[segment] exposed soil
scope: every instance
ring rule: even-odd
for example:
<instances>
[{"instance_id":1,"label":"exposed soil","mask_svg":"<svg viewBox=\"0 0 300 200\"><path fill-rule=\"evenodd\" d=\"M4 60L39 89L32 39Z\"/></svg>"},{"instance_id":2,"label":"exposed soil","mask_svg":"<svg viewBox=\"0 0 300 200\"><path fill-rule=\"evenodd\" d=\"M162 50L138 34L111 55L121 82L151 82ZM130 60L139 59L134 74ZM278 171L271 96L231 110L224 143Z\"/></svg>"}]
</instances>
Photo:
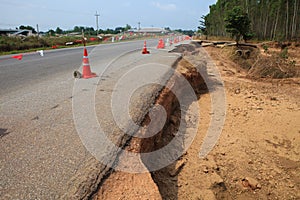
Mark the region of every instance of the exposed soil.
<instances>
[{"instance_id":1,"label":"exposed soil","mask_svg":"<svg viewBox=\"0 0 300 200\"><path fill-rule=\"evenodd\" d=\"M203 88L197 91L198 97L198 102L191 102L191 104L198 103L200 107L200 122L198 132L189 149L173 164L156 172L141 174L130 174L122 172L113 172L104 182L94 199L206 199L300 199L300 122L300 109L299 105L300 93L300 79L296 77L292 79L266 79L250 77L247 69L238 64L228 57L226 50L219 48L209 47L205 49L211 57L219 70L225 85L227 110L225 124L220 138L216 146L205 159L199 159L199 151L211 119L211 103L210 94L205 92L201 77L195 74L190 58L203 63L203 59L197 57L195 51L198 47L191 48L183 47L184 50L190 49L194 50L190 54L185 53L183 59L178 65L177 70L186 76L191 82L195 81L196 88ZM168 123L160 133L149 141L145 140L133 139L128 149L135 152L146 151L157 148L172 139L172 133L176 130L180 116L177 107L174 99L163 100L171 94L166 95L165 89L157 100L169 107ZM294 50L299 52L299 48Z\"/></svg>"},{"instance_id":2,"label":"exposed soil","mask_svg":"<svg viewBox=\"0 0 300 200\"><path fill-rule=\"evenodd\" d=\"M227 113L225 125L217 147L211 153L211 158L208 157L208 161L211 159L217 169L211 169L221 177L223 187L216 189L212 186L216 199L224 199L225 197L229 199L300 199L300 178L299 174L300 166L300 125L299 121L300 117L300 109L299 105L300 93L300 78L274 80L276 79L262 79L252 80L247 78L247 73L225 56L223 49L210 47L206 49L215 62L221 73L226 86L227 108ZM200 104L205 101L205 97L200 99Z\"/></svg>"}]
</instances>

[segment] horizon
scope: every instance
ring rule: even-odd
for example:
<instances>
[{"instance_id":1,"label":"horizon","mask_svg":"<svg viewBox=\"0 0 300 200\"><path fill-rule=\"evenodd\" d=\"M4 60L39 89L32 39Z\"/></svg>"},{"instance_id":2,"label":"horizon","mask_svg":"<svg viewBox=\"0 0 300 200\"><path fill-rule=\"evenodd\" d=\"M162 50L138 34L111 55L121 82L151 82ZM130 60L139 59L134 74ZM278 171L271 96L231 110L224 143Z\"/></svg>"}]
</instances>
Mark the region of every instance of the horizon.
<instances>
[{"instance_id":1,"label":"horizon","mask_svg":"<svg viewBox=\"0 0 300 200\"><path fill-rule=\"evenodd\" d=\"M24 24L22 24L17 27L13 28L4 28L0 27L0 30L30 30L28 29L20 29L21 26L31 26L36 32L38 28L30 25ZM170 28L171 31L175 31L179 30L186 31L195 31L192 29L173 29L169 27L141 27L141 29L157 28L161 28L165 29ZM61 29L64 31L74 31L74 28L77 27L92 28L96 31L97 30L93 27L83 26L75 25L73 28L69 29ZM101 30L105 31L109 29L112 30L114 30L118 28L125 28L126 25L122 27L121 26L113 27L105 29L98 28ZM54 32L56 28L54 29L50 29L46 31L43 31L39 30L40 34L42 32L47 32L51 30L54 30ZM132 27L132 28L128 30L136 30L139 28L137 27ZM59 28L61 27L56 27Z\"/></svg>"}]
</instances>

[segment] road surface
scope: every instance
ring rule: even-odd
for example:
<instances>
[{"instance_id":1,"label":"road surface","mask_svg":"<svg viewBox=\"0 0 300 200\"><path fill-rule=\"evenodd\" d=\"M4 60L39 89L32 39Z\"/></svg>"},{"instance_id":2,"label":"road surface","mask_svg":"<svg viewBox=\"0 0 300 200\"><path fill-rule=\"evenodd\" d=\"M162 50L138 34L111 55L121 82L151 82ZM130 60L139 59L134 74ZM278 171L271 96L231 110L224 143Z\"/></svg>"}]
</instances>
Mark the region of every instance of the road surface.
<instances>
[{"instance_id":1,"label":"road surface","mask_svg":"<svg viewBox=\"0 0 300 200\"><path fill-rule=\"evenodd\" d=\"M83 145L75 128L72 110L72 100L76 94L73 90L74 84L73 71L81 67L83 48L75 48L49 51L45 51L45 56L41 57L37 54L25 54L23 60L7 59L7 55L0 57L0 95L1 99L0 128L1 149L0 156L0 199L58 199L68 190L68 184L73 176L79 173L92 156ZM107 76L98 78L104 81L103 88L99 90L104 92L112 89L114 83L123 69L129 70L133 63L141 64L155 62L170 65L177 59L178 55L169 56L166 52L153 49L157 44L157 40L150 40L147 45L153 54L143 57L140 53L143 46L143 41L137 41L103 45L88 47L92 71L94 70L100 75L108 66L112 66L107 72ZM96 102L98 108L109 103L108 95L102 94L104 98ZM142 116L138 108L143 108L144 102L139 104L139 94L135 100L137 105L136 112L137 118ZM90 79L83 84L98 84L94 80ZM112 128L108 123L106 128ZM164 73L159 75L163 77Z\"/></svg>"}]
</instances>

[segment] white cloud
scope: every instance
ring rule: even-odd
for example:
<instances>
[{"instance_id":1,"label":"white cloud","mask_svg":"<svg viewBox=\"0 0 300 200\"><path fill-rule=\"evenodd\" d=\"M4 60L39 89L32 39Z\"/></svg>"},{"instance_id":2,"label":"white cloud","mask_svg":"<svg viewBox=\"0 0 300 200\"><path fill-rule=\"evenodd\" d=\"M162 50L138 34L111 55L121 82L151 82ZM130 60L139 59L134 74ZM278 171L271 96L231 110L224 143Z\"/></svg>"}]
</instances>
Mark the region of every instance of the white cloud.
<instances>
[{"instance_id":1,"label":"white cloud","mask_svg":"<svg viewBox=\"0 0 300 200\"><path fill-rule=\"evenodd\" d=\"M169 3L171 4L162 4L158 2L152 2L152 5L156 7L161 10L168 11L173 11L177 9L177 6L174 4Z\"/></svg>"}]
</instances>

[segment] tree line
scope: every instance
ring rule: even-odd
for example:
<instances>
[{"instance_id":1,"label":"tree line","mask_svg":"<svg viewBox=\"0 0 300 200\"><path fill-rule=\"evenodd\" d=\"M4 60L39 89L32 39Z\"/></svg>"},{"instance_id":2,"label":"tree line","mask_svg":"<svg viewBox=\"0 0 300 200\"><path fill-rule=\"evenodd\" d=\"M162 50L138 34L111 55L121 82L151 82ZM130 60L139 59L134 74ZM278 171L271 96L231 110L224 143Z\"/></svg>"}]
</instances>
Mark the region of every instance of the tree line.
<instances>
[{"instance_id":1,"label":"tree line","mask_svg":"<svg viewBox=\"0 0 300 200\"><path fill-rule=\"evenodd\" d=\"M96 31L93 27L75 26L73 29L69 30L63 30L59 27L58 26L55 30L51 29L45 32L39 32L42 33L46 33L46 34L54 36L56 34L65 34L77 32L77 33L81 33L82 31L87 35L92 35L96 36L97 34L97 29ZM117 27L114 29L109 29L109 28L105 30L100 29L98 30L98 34L117 34L131 29L131 26L127 24L123 27ZM26 25L28 26L21 25L19 28L19 29L24 30L32 30L33 33L37 33L37 31L31 26Z\"/></svg>"},{"instance_id":2,"label":"tree line","mask_svg":"<svg viewBox=\"0 0 300 200\"><path fill-rule=\"evenodd\" d=\"M249 20L249 30L247 33L248 36L252 36L260 40L276 40L280 41L289 40L300 40L300 0L229 0L218 0L216 4L210 6L210 13L201 17L199 29L204 34L210 36L228 36L228 34L233 32L228 31L228 17L238 10L241 10L238 17L242 15L246 16Z\"/></svg>"},{"instance_id":3,"label":"tree line","mask_svg":"<svg viewBox=\"0 0 300 200\"><path fill-rule=\"evenodd\" d=\"M75 26L74 27L74 28L70 30L64 30L59 27L58 27L54 30L55 29L51 29L45 32L41 32L39 33L44 33L48 35L53 36L57 34L62 35L60 34L78 33L82 33L82 30L86 35L95 36L97 35L97 29L96 31L93 27ZM103 29L99 29L98 32L98 34L118 34L132 29L132 27L128 24L127 24L123 27L117 27L114 29L109 28L104 30ZM173 31L175 32L178 32L183 34L192 36L193 35L195 31L193 30L187 30L177 29ZM33 33L37 33L37 32L32 26L26 25L27 26L22 25L18 28L16 29L27 30L32 30ZM169 31L172 31L169 27L164 28Z\"/></svg>"},{"instance_id":4,"label":"tree line","mask_svg":"<svg viewBox=\"0 0 300 200\"><path fill-rule=\"evenodd\" d=\"M68 30L64 31L58 27L57 28L54 32L54 30L50 30L47 32L51 31L52 33L61 34L65 34L75 32L81 33L82 31L86 34L91 35L97 35L97 30L96 30L92 27L75 26L73 29L74 30ZM108 29L104 30L100 29L98 30L98 34L116 34L130 30L132 27L130 25L126 24L126 26L122 27L117 27L114 29Z\"/></svg>"}]
</instances>

